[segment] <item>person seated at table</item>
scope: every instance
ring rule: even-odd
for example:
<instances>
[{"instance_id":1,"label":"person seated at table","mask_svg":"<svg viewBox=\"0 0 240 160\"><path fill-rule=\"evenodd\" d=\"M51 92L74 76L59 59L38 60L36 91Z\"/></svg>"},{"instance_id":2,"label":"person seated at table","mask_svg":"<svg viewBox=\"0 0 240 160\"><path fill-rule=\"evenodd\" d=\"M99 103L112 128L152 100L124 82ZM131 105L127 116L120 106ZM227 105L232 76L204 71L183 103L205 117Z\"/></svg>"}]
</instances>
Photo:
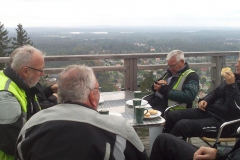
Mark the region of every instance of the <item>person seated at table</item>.
<instances>
[{"instance_id":1,"label":"person seated at table","mask_svg":"<svg viewBox=\"0 0 240 160\"><path fill-rule=\"evenodd\" d=\"M14 59L10 66L6 67L3 71L0 71L0 160L14 160L14 150L18 135L25 122L30 119L30 117L36 113L41 109L37 100L36 94L33 89L35 85L44 74L44 72L40 72L30 68L34 68L42 71L45 65L44 58L45 54L41 51L34 47L29 45L25 45L18 48L15 54Z\"/></svg>"},{"instance_id":2,"label":"person seated at table","mask_svg":"<svg viewBox=\"0 0 240 160\"><path fill-rule=\"evenodd\" d=\"M224 154L222 150L209 147L201 147L199 148L189 143L184 141L179 138L172 135L166 133L162 133L155 139L150 156L150 160L239 160L240 158L240 140L237 141L232 149ZM236 137L240 137L239 133L234 136Z\"/></svg>"},{"instance_id":3,"label":"person seated at table","mask_svg":"<svg viewBox=\"0 0 240 160\"><path fill-rule=\"evenodd\" d=\"M53 160L66 159L78 159L101 160L106 159L113 160L117 159L140 160L144 160L148 159L145 149L140 139L135 131L125 118L111 115L100 115L97 110L98 106L100 93L98 89L99 85L91 68L85 66L75 65L70 65L59 74L58 87L58 100L59 104L41 111L30 119L24 126L19 135L17 146L17 158L24 159L49 159Z\"/></svg>"},{"instance_id":4,"label":"person seated at table","mask_svg":"<svg viewBox=\"0 0 240 160\"><path fill-rule=\"evenodd\" d=\"M51 85L47 87L43 88L41 84L38 81L37 84L31 89L36 93L38 100L39 103L41 107L41 109L45 109L53 106L57 104L57 93L56 95L57 89L57 84ZM20 49L21 48L17 48L11 53L9 57L9 61L8 65L11 66L12 63L15 55Z\"/></svg>"},{"instance_id":5,"label":"person seated at table","mask_svg":"<svg viewBox=\"0 0 240 160\"><path fill-rule=\"evenodd\" d=\"M189 67L187 62L185 62L184 54L182 51L178 50L172 50L167 56L166 60L169 68L165 74L154 83L153 84L151 88L154 93L155 93L153 97L152 98L148 100L149 104L155 109L160 110L163 114L167 107L177 103L183 103L177 107L177 109L181 109L192 108L192 104L194 100L197 95L199 88L199 76L191 69Z\"/></svg>"},{"instance_id":6,"label":"person seated at table","mask_svg":"<svg viewBox=\"0 0 240 160\"><path fill-rule=\"evenodd\" d=\"M225 122L233 120L240 118L240 72L240 57L236 65L236 70L234 74L232 71L227 71L222 74L225 80L214 90L201 99L199 99L198 108L193 108L185 110L178 110L170 111L166 116L166 122L164 128L164 132L172 134L176 136L180 136L184 139L187 139L189 137L198 137L200 136L213 137L213 138L217 136L217 133L221 125ZM234 133L240 124L236 123L229 126L225 127L222 133L221 137L227 137Z\"/></svg>"}]
</instances>

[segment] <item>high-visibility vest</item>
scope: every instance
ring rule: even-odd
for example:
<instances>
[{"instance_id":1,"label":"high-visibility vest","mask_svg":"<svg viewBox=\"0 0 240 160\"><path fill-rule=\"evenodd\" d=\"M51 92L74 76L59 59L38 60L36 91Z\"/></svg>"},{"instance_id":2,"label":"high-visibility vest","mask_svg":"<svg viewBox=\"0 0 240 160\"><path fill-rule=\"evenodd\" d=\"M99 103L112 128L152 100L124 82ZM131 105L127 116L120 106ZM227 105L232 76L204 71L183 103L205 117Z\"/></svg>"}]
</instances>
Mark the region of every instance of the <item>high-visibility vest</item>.
<instances>
[{"instance_id":1,"label":"high-visibility vest","mask_svg":"<svg viewBox=\"0 0 240 160\"><path fill-rule=\"evenodd\" d=\"M191 69L189 69L187 70L186 71L182 73L178 79L178 80L175 84L172 89L175 90L177 90L182 91L182 87L184 82L186 78L190 73L194 72L196 72ZM180 105L171 109L171 110L175 110L186 109L186 105L188 104L185 103L181 103L182 104L178 104ZM169 107L175 104L179 103L180 102L171 101L173 100L168 99L168 107Z\"/></svg>"},{"instance_id":2,"label":"high-visibility vest","mask_svg":"<svg viewBox=\"0 0 240 160\"><path fill-rule=\"evenodd\" d=\"M27 101L26 96L27 98L25 91L17 86L17 84L7 77L3 72L4 71L0 71L0 77L1 81L0 86L0 90L5 90L11 92L16 98L21 106L21 110L23 114L25 120L26 122L27 116ZM12 156L7 154L0 150L0 160L12 160L15 158ZM35 99L38 104L37 98L35 95Z\"/></svg>"}]
</instances>

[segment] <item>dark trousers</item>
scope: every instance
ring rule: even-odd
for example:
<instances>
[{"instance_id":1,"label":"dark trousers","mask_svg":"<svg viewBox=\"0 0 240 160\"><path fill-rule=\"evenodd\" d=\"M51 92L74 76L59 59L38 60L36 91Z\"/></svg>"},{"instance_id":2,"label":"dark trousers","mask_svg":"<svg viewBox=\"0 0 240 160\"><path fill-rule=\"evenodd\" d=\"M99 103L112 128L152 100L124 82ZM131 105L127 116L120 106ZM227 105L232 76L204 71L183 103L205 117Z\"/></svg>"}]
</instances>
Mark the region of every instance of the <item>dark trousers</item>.
<instances>
[{"instance_id":1,"label":"dark trousers","mask_svg":"<svg viewBox=\"0 0 240 160\"><path fill-rule=\"evenodd\" d=\"M216 137L219 128L222 123L221 121L211 116L205 112L200 110L197 108L190 108L192 109L180 110L171 111L166 115L166 122L164 127L164 131L165 133L169 133L176 136L181 136L185 139L189 137L196 137L203 136L212 137ZM229 137L230 133L224 132L223 132L221 136L223 137L228 135Z\"/></svg>"},{"instance_id":2,"label":"dark trousers","mask_svg":"<svg viewBox=\"0 0 240 160\"><path fill-rule=\"evenodd\" d=\"M186 142L181 139L174 136L166 133L163 133L159 135L154 142L151 153L150 158L150 160L191 160L193 159L193 155L198 148L198 147Z\"/></svg>"}]
</instances>

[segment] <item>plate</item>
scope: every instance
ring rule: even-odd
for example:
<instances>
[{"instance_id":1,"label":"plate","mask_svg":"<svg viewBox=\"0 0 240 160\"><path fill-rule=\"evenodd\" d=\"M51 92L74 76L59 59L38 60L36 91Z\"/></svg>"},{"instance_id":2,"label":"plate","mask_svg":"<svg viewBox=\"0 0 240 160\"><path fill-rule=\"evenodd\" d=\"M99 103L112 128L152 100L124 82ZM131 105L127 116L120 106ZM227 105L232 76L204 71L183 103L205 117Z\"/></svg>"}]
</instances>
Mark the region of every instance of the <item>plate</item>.
<instances>
[{"instance_id":1,"label":"plate","mask_svg":"<svg viewBox=\"0 0 240 160\"><path fill-rule=\"evenodd\" d=\"M109 115L120 116L122 116L122 114L120 113L109 112Z\"/></svg>"},{"instance_id":2,"label":"plate","mask_svg":"<svg viewBox=\"0 0 240 160\"><path fill-rule=\"evenodd\" d=\"M152 107L149 103L145 105L144 104L144 108L152 108Z\"/></svg>"},{"instance_id":3,"label":"plate","mask_svg":"<svg viewBox=\"0 0 240 160\"><path fill-rule=\"evenodd\" d=\"M150 115L149 117L145 117L144 115L144 119L150 119L158 117L162 114L161 113L159 110L158 113L153 115Z\"/></svg>"},{"instance_id":4,"label":"plate","mask_svg":"<svg viewBox=\"0 0 240 160\"><path fill-rule=\"evenodd\" d=\"M126 101L126 104L132 106L133 106L133 100L130 100ZM142 100L141 102L141 106L142 104L143 106L148 104L148 101L144 100Z\"/></svg>"},{"instance_id":5,"label":"plate","mask_svg":"<svg viewBox=\"0 0 240 160\"><path fill-rule=\"evenodd\" d=\"M99 103L100 104L104 102L104 100L100 94Z\"/></svg>"}]
</instances>

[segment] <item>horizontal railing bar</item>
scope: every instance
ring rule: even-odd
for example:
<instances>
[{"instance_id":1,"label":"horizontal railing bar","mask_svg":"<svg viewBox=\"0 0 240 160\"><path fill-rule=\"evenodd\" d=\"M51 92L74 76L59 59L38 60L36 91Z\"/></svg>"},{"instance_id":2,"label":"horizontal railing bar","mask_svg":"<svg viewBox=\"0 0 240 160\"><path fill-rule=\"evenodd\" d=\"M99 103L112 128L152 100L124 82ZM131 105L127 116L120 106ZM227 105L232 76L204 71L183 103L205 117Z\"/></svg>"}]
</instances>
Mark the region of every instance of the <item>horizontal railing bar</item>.
<instances>
[{"instance_id":1,"label":"horizontal railing bar","mask_svg":"<svg viewBox=\"0 0 240 160\"><path fill-rule=\"evenodd\" d=\"M161 69L166 69L168 68L167 64L161 64L157 65L138 65L138 70L146 70ZM196 67L216 67L216 64L214 63L189 63L189 67L191 68Z\"/></svg>"},{"instance_id":2,"label":"horizontal railing bar","mask_svg":"<svg viewBox=\"0 0 240 160\"><path fill-rule=\"evenodd\" d=\"M166 55L169 53L133 53L129 54L107 54L89 55L73 55L49 56L45 56L45 60L48 61L63 61L86 60L108 59L120 59L139 58L166 58ZM239 55L240 51L214 51L210 52L185 52L185 57L190 57L209 56L234 56ZM6 63L9 61L9 57L0 57L0 63Z\"/></svg>"},{"instance_id":3,"label":"horizontal railing bar","mask_svg":"<svg viewBox=\"0 0 240 160\"><path fill-rule=\"evenodd\" d=\"M97 72L108 71L119 71L123 72L126 71L126 67L122 66L92 66L93 70ZM138 70L153 70L162 69L166 69L168 68L167 64L162 64L158 65L138 65ZM216 64L214 63L189 63L189 67L191 68L198 67L216 67ZM59 73L65 68L45 68L44 70L46 74L54 74ZM235 62L230 62L226 63L226 66L233 66L237 63Z\"/></svg>"},{"instance_id":4,"label":"horizontal railing bar","mask_svg":"<svg viewBox=\"0 0 240 160\"><path fill-rule=\"evenodd\" d=\"M123 72L126 71L126 67L122 66L91 66L91 69L92 67L94 71L97 72L112 71L119 71ZM57 74L61 72L64 68L45 68L44 71L46 74Z\"/></svg>"}]
</instances>

